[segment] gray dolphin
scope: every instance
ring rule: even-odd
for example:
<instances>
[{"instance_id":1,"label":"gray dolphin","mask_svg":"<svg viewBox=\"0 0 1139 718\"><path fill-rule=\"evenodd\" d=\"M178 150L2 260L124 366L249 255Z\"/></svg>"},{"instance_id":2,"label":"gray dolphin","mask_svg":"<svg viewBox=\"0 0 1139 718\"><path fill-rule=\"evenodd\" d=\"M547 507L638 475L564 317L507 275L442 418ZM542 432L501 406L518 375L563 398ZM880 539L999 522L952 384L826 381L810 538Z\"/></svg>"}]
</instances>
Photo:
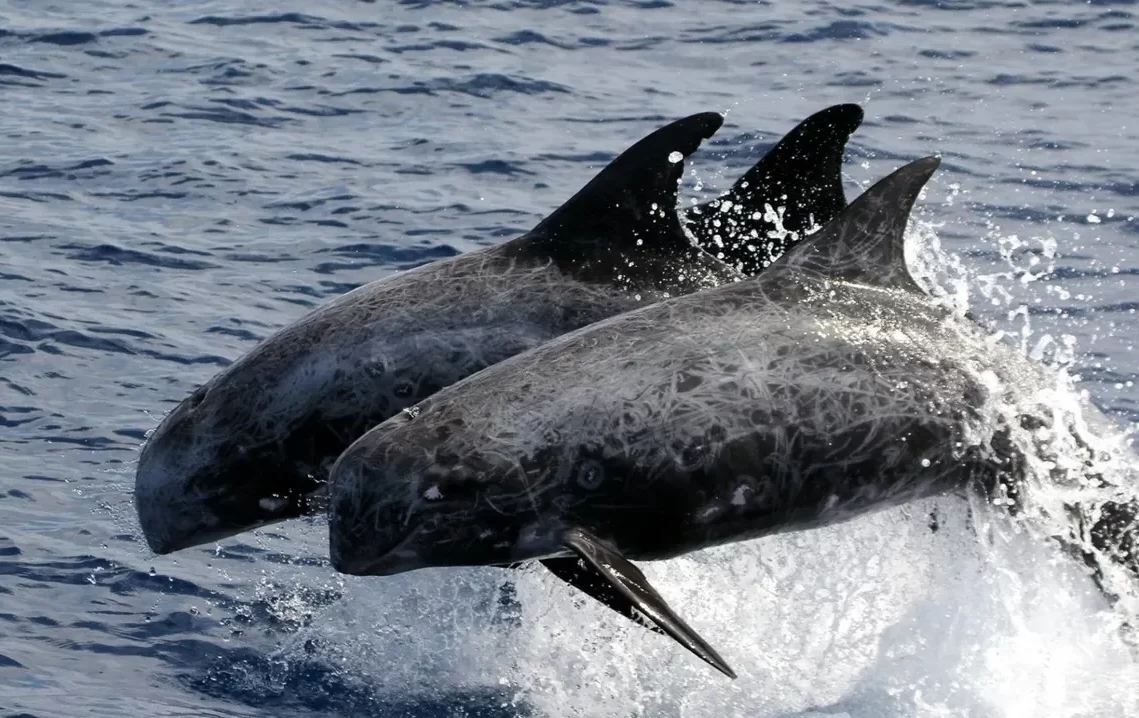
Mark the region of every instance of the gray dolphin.
<instances>
[{"instance_id":1,"label":"gray dolphin","mask_svg":"<svg viewBox=\"0 0 1139 718\"><path fill-rule=\"evenodd\" d=\"M759 267L814 225L824 223L845 206L840 174L843 148L863 116L856 104L826 108L801 123L722 197L691 210L687 218L692 233L716 248L717 258L693 245L674 210L685 158L720 127L723 118L714 112L694 115L661 128L628 149L567 202L525 235L491 248L440 261L368 284L324 305L259 344L180 403L149 437L138 462L134 500L145 539L154 552L167 553L315 511L328 468L340 452L369 428L463 377L573 329L653 301L740 278L739 268ZM771 226L763 218L766 205L787 206L783 224L793 234L766 238Z\"/></svg>"},{"instance_id":2,"label":"gray dolphin","mask_svg":"<svg viewBox=\"0 0 1139 718\"><path fill-rule=\"evenodd\" d=\"M458 382L370 431L345 451L331 471L329 494L331 564L342 573L383 576L429 566L504 565L534 559L579 559L597 581L608 582L630 613L634 608L719 671L735 676L725 661L671 609L629 559L665 559L711 546L826 525L924 497L976 487L992 495L1013 490L1025 476L1027 457L1043 458L1023 435L1053 422L1046 373L977 325L930 301L905 268L903 237L912 204L940 161L934 156L903 167L864 193L824 229L794 247L756 277L641 308L573 332Z\"/></svg>"}]
</instances>

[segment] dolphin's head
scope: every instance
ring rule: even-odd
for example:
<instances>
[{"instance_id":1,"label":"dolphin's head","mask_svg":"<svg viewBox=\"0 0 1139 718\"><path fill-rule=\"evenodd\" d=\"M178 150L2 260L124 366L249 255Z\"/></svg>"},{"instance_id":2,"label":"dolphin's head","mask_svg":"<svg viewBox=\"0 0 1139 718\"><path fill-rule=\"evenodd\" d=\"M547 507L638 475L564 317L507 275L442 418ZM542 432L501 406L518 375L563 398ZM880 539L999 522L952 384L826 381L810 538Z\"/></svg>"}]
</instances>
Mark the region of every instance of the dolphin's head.
<instances>
[{"instance_id":1,"label":"dolphin's head","mask_svg":"<svg viewBox=\"0 0 1139 718\"><path fill-rule=\"evenodd\" d=\"M304 402L305 392L292 392L280 378L290 376L287 368L271 361L239 361L181 402L157 427L142 450L136 471L135 504L142 530L152 551L162 554L226 538L246 530L310 513L314 495L323 485L322 457L330 462L349 442L338 438L334 423L319 420L318 412Z\"/></svg>"},{"instance_id":2,"label":"dolphin's head","mask_svg":"<svg viewBox=\"0 0 1139 718\"><path fill-rule=\"evenodd\" d=\"M478 445L478 437L460 420L437 416L415 418L418 408L403 412L368 432L342 454L331 471L328 486L331 565L342 573L361 575L388 575L424 567L501 564L524 558L517 553L541 542L538 534L536 497L530 493L523 468Z\"/></svg>"}]
</instances>

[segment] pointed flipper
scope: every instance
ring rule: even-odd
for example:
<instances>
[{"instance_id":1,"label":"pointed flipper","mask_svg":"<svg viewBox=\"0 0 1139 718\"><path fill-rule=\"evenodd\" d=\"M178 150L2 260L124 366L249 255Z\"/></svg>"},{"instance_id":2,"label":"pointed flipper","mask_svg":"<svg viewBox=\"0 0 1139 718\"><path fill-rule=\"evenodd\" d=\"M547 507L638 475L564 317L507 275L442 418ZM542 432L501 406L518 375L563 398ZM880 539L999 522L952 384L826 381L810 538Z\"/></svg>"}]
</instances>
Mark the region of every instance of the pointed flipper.
<instances>
[{"instance_id":1,"label":"pointed flipper","mask_svg":"<svg viewBox=\"0 0 1139 718\"><path fill-rule=\"evenodd\" d=\"M539 562L557 577L617 613L654 632L663 634L662 630L645 619L634 603L601 573L590 564L576 557L544 559Z\"/></svg>"},{"instance_id":2,"label":"pointed flipper","mask_svg":"<svg viewBox=\"0 0 1139 718\"><path fill-rule=\"evenodd\" d=\"M637 611L637 606L620 591L602 574L590 564L576 557L542 559L538 561L556 577L624 617L653 632L664 635L663 631ZM526 565L526 561L502 565L505 569L523 569Z\"/></svg>"},{"instance_id":3,"label":"pointed flipper","mask_svg":"<svg viewBox=\"0 0 1139 718\"><path fill-rule=\"evenodd\" d=\"M582 280L626 285L631 289L690 291L741 278L740 274L695 245L682 228L676 208L685 159L721 126L724 117L717 113L701 113L678 120L653 132L622 153L583 188L511 247L512 252L552 260L564 271Z\"/></svg>"},{"instance_id":4,"label":"pointed flipper","mask_svg":"<svg viewBox=\"0 0 1139 718\"><path fill-rule=\"evenodd\" d=\"M940 164L940 159L934 156L925 158L904 166L872 186L823 229L787 252L772 265L771 271L781 267L805 269L831 279L918 292L923 292L909 273L904 256L904 237L911 210L920 192Z\"/></svg>"},{"instance_id":5,"label":"pointed flipper","mask_svg":"<svg viewBox=\"0 0 1139 718\"><path fill-rule=\"evenodd\" d=\"M789 133L723 195L690 211L687 216L688 226L703 248L749 275L755 275L795 243L805 238L807 230L824 226L846 207L841 174L844 149L852 133L859 127L863 117L863 110L855 103L831 106L805 119ZM776 210L783 207L782 228L791 234L769 237L777 228L776 224L765 219L767 204Z\"/></svg>"},{"instance_id":6,"label":"pointed flipper","mask_svg":"<svg viewBox=\"0 0 1139 718\"><path fill-rule=\"evenodd\" d=\"M684 647L727 676L734 679L736 675L719 654L676 614L649 583L641 571L616 551L605 545L593 535L581 529L572 529L563 535L564 544L600 573L643 614Z\"/></svg>"}]
</instances>

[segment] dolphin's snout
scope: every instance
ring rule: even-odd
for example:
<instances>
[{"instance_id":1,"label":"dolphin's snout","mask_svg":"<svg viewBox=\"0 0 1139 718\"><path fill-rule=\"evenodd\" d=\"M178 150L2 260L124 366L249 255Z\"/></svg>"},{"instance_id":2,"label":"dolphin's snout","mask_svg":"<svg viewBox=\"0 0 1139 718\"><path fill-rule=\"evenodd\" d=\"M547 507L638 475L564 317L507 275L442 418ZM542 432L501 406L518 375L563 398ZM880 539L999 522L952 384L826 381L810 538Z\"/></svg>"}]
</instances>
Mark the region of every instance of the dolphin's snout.
<instances>
[{"instance_id":1,"label":"dolphin's snout","mask_svg":"<svg viewBox=\"0 0 1139 718\"><path fill-rule=\"evenodd\" d=\"M399 566L401 559L414 557L404 555L398 550L409 541L415 530L408 531L398 512L386 512L363 521L347 516L342 513L330 516L329 552L331 565L338 572L353 575L387 575L402 570Z\"/></svg>"},{"instance_id":2,"label":"dolphin's snout","mask_svg":"<svg viewBox=\"0 0 1139 718\"><path fill-rule=\"evenodd\" d=\"M239 531L266 523L263 516L274 512L261 510L249 511L244 508L249 502L244 495L251 473L248 466L238 466L225 442L216 440L212 431L204 431L198 410L207 392L200 388L169 414L152 434L143 448L136 469L134 501L141 530L151 550L161 555L223 539Z\"/></svg>"},{"instance_id":3,"label":"dolphin's snout","mask_svg":"<svg viewBox=\"0 0 1139 718\"><path fill-rule=\"evenodd\" d=\"M399 572L403 569L397 567L391 552L358 551L350 550L330 550L330 559L333 569L340 573L359 576L379 576L390 575Z\"/></svg>"},{"instance_id":4,"label":"dolphin's snout","mask_svg":"<svg viewBox=\"0 0 1139 718\"><path fill-rule=\"evenodd\" d=\"M418 483L412 475L416 473L407 466L396 466L386 461L377 461L349 448L333 468L328 488L330 560L334 569L342 573L357 575L385 575L403 570L399 564L415 557L400 548L405 548L416 531L411 498L407 488Z\"/></svg>"},{"instance_id":5,"label":"dolphin's snout","mask_svg":"<svg viewBox=\"0 0 1139 718\"><path fill-rule=\"evenodd\" d=\"M137 466L134 499L139 523L148 546L156 554L166 554L210 541L219 534L222 522L206 501L194 488L193 478L172 462L169 452L152 441L143 451Z\"/></svg>"}]
</instances>

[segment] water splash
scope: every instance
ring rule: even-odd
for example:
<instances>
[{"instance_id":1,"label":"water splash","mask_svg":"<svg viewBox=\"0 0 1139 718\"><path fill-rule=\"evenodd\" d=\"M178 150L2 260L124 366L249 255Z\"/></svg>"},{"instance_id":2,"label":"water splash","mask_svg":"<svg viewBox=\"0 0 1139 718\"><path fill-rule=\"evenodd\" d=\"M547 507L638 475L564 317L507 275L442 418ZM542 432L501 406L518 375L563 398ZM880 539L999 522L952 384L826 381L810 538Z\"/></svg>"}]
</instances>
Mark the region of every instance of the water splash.
<instances>
[{"instance_id":1,"label":"water splash","mask_svg":"<svg viewBox=\"0 0 1139 718\"><path fill-rule=\"evenodd\" d=\"M361 683L381 702L410 695L426 701L457 692L482 695L495 690L508 711L534 715L775 716L1002 716L1139 715L1139 698L1120 688L1139 680L1139 668L1119 639L1105 601L1078 566L1031 533L997 517L988 505L948 499L926 501L843 525L710 550L669 561L642 564L651 581L730 659L741 678L727 682L665 638L643 631L580 596L535 567L511 575L500 569L427 570L388 579L351 579L344 600L325 610L281 652L301 659L303 646L317 645L320 658Z\"/></svg>"}]
</instances>

